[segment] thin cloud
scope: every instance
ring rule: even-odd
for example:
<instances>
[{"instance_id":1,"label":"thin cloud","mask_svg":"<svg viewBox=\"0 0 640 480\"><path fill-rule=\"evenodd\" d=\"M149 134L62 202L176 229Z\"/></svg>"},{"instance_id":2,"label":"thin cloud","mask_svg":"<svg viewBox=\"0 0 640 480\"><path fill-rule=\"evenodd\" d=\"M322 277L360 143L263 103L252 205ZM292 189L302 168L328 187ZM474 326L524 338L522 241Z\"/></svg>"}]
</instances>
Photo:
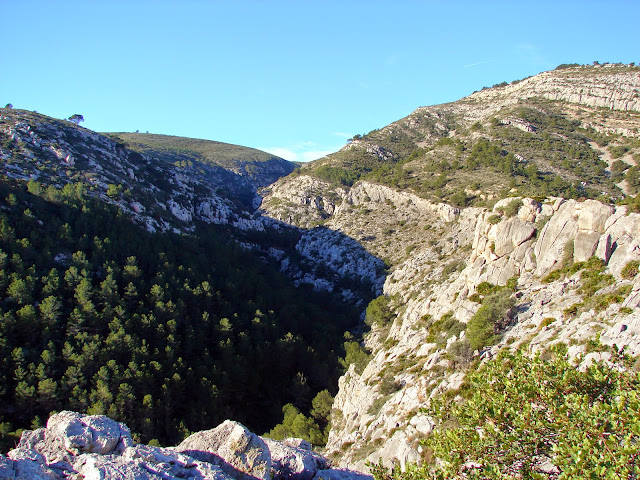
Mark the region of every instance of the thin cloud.
<instances>
[{"instance_id":1,"label":"thin cloud","mask_svg":"<svg viewBox=\"0 0 640 480\"><path fill-rule=\"evenodd\" d=\"M289 149L280 147L260 147L258 149L290 161L297 161L297 154L293 151Z\"/></svg>"},{"instance_id":2,"label":"thin cloud","mask_svg":"<svg viewBox=\"0 0 640 480\"><path fill-rule=\"evenodd\" d=\"M259 147L260 150L267 152L293 162L307 162L318 159L335 152L339 150L342 146L332 147L321 147L312 142L303 142L297 145L284 147Z\"/></svg>"},{"instance_id":3,"label":"thin cloud","mask_svg":"<svg viewBox=\"0 0 640 480\"><path fill-rule=\"evenodd\" d=\"M487 60L489 61L484 61L468 64L463 66L463 68L468 68L477 66L485 64L491 63L494 61L492 60Z\"/></svg>"}]
</instances>

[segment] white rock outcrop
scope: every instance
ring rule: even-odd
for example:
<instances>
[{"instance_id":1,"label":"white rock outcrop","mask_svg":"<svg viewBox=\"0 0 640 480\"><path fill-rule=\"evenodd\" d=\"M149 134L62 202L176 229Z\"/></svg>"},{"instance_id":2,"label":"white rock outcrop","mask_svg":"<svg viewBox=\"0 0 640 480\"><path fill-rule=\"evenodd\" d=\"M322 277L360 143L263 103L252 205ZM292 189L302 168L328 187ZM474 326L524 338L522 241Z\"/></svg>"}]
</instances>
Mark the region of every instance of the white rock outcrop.
<instances>
[{"instance_id":1,"label":"white rock outcrop","mask_svg":"<svg viewBox=\"0 0 640 480\"><path fill-rule=\"evenodd\" d=\"M434 340L428 326L448 313L458 322L466 323L480 307L477 292L482 281L493 285L518 284L518 289L508 325L501 327L502 341L480 354L489 359L501 348L525 346L532 352L541 351L557 343L571 345L570 354L577 355L584 351L584 345L598 335L604 345L626 346L631 355L640 354L640 278L630 280L622 277L623 268L631 261L640 261L640 214L627 212L626 207L616 207L593 200L579 201L553 198L541 203L529 198L510 198L497 203L493 210L462 209L448 226L447 235L469 250L465 255L448 249L451 259L467 258L463 269L450 277L440 273L448 260L426 248L416 251L395 267L385 282L384 291L392 300L397 316L390 326L373 328L365 344L371 351L371 359L360 374L352 366L341 379L333 408L335 421L329 436L328 455L340 458L340 465L367 471L367 462L402 465L419 458L419 439L433 428L433 423L421 411L435 394L460 387L466 373L451 360L460 355L474 355L460 350L466 334L464 330L441 340ZM606 262L603 274L613 275L598 293L602 298L610 292L625 292L621 300L588 309L580 308L592 299L581 294L581 272L541 282L545 276L571 262L583 262L595 255ZM395 205L399 215L411 207L401 201ZM342 220L336 215L331 223L338 226ZM500 213L508 210L511 216Z\"/></svg>"},{"instance_id":2,"label":"white rock outcrop","mask_svg":"<svg viewBox=\"0 0 640 480\"><path fill-rule=\"evenodd\" d=\"M242 478L255 478L263 480L271 479L271 456L266 444L261 438L251 432L239 423L228 420L214 429L195 433L188 437L175 448L176 452L184 453L199 460L215 464L218 463L230 475Z\"/></svg>"},{"instance_id":3,"label":"white rock outcrop","mask_svg":"<svg viewBox=\"0 0 640 480\"><path fill-rule=\"evenodd\" d=\"M24 432L18 446L5 456L0 455L0 479L59 480L67 479L104 480L112 479L133 480L229 480L266 479L316 480L332 478L343 480L371 480L370 476L344 469L333 470L326 459L311 450L309 445L300 440L290 439L284 442L261 438L237 422L227 421L214 429L193 434L176 447L171 448L155 447L134 443L126 426L101 415L86 415L64 411L50 417L46 428Z\"/></svg>"}]
</instances>

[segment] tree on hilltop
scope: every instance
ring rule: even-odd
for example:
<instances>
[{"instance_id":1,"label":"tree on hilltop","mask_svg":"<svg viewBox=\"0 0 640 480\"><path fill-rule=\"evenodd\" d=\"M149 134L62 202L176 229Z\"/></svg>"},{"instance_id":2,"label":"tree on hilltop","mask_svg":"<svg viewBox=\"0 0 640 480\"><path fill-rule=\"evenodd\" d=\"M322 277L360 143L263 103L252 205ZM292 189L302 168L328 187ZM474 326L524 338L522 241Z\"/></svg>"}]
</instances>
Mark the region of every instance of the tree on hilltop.
<instances>
[{"instance_id":1,"label":"tree on hilltop","mask_svg":"<svg viewBox=\"0 0 640 480\"><path fill-rule=\"evenodd\" d=\"M76 124L77 127L81 121L82 123L84 120L83 116L79 114L75 114L71 116L70 116L68 120Z\"/></svg>"}]
</instances>

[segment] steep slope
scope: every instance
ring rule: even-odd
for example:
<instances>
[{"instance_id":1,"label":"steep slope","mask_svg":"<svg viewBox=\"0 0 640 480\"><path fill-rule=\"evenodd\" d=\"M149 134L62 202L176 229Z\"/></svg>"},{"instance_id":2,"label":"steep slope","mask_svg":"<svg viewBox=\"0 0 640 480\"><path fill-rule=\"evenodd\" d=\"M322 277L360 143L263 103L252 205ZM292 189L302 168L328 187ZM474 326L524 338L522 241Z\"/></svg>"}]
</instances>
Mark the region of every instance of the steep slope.
<instances>
[{"instance_id":1,"label":"steep slope","mask_svg":"<svg viewBox=\"0 0 640 480\"><path fill-rule=\"evenodd\" d=\"M567 346L571 357L607 358L609 346L626 347L631 355L640 355L640 286L637 274L640 257L640 217L636 212L637 173L640 156L640 70L636 67L617 65L574 67L544 73L519 82L481 91L455 103L421 108L402 120L363 136L357 136L339 152L312 163L270 186L261 208L278 220L305 227L321 224L356 240L390 268L381 297L367 308L368 333L362 348L368 357L360 357L340 380L340 389L333 407L328 452L343 464L366 470L366 462L401 463L424 459L420 439L431 432L438 420L421 413L435 395L461 387L467 371L506 347L549 355L558 344Z\"/></svg>"},{"instance_id":2,"label":"steep slope","mask_svg":"<svg viewBox=\"0 0 640 480\"><path fill-rule=\"evenodd\" d=\"M33 188L80 188L86 195L117 206L126 216L150 231L194 232L198 224L224 225L230 227L229 233L246 247L260 252L264 258L280 264L280 268L298 284L310 284L317 290L332 292L351 302L364 302L374 293L379 293L383 281L382 262L374 258L358 245L351 243L352 261L336 263L326 260L340 250L342 235L324 232L323 248L318 249L317 234L299 231L291 226L260 215L255 208L262 202L257 190L259 186L291 171L293 167L291 163L256 150L217 142L144 134L117 134L135 143L130 148L117 136L107 136L79 127L69 122L26 111L3 109L0 115L0 146L1 172L11 179L32 184ZM342 274L348 269L350 281Z\"/></svg>"},{"instance_id":3,"label":"steep slope","mask_svg":"<svg viewBox=\"0 0 640 480\"><path fill-rule=\"evenodd\" d=\"M365 346L371 351L371 360L361 372L353 366L340 382L340 390L334 405L333 428L327 448L346 463L364 468L364 461L416 461L420 459L419 439L433 428L433 421L419 412L435 394L461 386L467 368L476 358L491 358L503 347L517 348L523 346L530 351L549 352L558 343L568 344L571 355L599 351L601 345L627 346L629 354L640 355L640 284L636 275L640 252L640 214L626 214L626 207L614 208L595 201L558 201L542 204L530 199L514 199L516 215L510 217L500 212L505 203L498 203L494 211L464 208L447 229L447 235L460 242L457 250L450 253L424 245L416 248L408 259L396 266L383 288L395 317L374 321Z\"/></svg>"},{"instance_id":4,"label":"steep slope","mask_svg":"<svg viewBox=\"0 0 640 480\"><path fill-rule=\"evenodd\" d=\"M239 175L219 166L213 166L198 161L176 165L168 162L165 158L130 150L118 139L96 133L64 121L27 111L3 109L0 121L2 140L0 157L3 163L3 171L11 178L24 181L33 180L45 185L61 186L81 183L87 186L87 194L117 205L121 210L151 231L190 230L195 220L207 223L240 225L251 223L250 214L256 195L254 186Z\"/></svg>"}]
</instances>

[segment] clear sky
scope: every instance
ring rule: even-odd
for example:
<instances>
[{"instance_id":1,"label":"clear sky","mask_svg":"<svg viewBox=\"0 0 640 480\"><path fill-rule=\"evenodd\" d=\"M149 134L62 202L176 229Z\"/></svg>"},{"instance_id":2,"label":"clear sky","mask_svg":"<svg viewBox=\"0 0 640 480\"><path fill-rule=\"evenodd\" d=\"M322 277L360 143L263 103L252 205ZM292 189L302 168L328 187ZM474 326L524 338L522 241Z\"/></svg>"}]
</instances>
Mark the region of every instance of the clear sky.
<instances>
[{"instance_id":1,"label":"clear sky","mask_svg":"<svg viewBox=\"0 0 640 480\"><path fill-rule=\"evenodd\" d=\"M209 139L259 148L295 161L308 161L339 149L353 134L363 134L404 117L418 107L456 100L488 85L519 79L553 68L562 63L640 62L640 1L497 1L317 0L264 1L64 0L0 0L0 103L60 118L82 113L85 127L99 131L139 131Z\"/></svg>"}]
</instances>

